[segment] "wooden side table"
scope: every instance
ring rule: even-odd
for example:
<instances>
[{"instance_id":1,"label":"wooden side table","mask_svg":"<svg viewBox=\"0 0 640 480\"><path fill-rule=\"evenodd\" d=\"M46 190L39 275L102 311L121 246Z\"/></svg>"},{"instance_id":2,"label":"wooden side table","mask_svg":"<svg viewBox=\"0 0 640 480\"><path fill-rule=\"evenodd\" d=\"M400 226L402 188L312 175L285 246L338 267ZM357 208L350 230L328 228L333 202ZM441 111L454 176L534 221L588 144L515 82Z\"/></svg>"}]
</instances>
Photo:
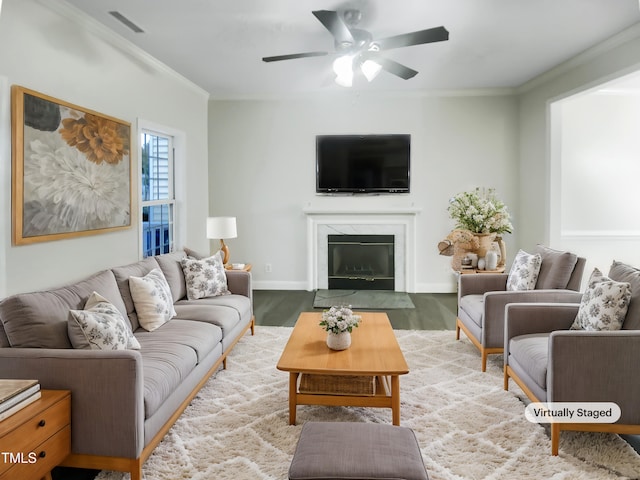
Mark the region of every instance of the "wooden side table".
<instances>
[{"instance_id":1,"label":"wooden side table","mask_svg":"<svg viewBox=\"0 0 640 480\"><path fill-rule=\"evenodd\" d=\"M248 263L243 265L245 266L242 268L233 268L232 264L226 264L225 267L226 270L243 271L250 272L252 268L252 264Z\"/></svg>"},{"instance_id":2,"label":"wooden side table","mask_svg":"<svg viewBox=\"0 0 640 480\"><path fill-rule=\"evenodd\" d=\"M0 480L22 479L27 480L45 479L51 480L51 470L62 462L71 452L71 402L70 391L62 390L41 390L41 398L11 416L0 422Z\"/></svg>"}]
</instances>

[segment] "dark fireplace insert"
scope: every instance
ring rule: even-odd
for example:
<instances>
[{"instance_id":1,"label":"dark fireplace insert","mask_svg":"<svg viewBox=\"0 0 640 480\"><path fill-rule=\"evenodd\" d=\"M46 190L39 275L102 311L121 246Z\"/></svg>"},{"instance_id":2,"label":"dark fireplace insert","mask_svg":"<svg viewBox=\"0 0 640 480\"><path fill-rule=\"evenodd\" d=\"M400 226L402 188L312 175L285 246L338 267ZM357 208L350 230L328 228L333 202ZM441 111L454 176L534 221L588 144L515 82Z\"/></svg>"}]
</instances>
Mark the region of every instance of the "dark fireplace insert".
<instances>
[{"instance_id":1,"label":"dark fireplace insert","mask_svg":"<svg viewBox=\"0 0 640 480\"><path fill-rule=\"evenodd\" d=\"M389 290L395 290L394 267L394 235L328 235L328 289Z\"/></svg>"}]
</instances>

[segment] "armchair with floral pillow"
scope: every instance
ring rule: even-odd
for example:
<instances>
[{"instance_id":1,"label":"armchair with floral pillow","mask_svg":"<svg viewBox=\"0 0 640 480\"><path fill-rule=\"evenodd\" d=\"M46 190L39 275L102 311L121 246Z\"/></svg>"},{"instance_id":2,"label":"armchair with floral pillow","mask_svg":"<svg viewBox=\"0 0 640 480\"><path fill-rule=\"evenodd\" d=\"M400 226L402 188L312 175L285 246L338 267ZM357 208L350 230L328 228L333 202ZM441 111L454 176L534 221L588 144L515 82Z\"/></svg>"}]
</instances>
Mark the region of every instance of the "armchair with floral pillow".
<instances>
[{"instance_id":1,"label":"armchair with floral pillow","mask_svg":"<svg viewBox=\"0 0 640 480\"><path fill-rule=\"evenodd\" d=\"M505 305L515 303L579 303L582 297L580 290L586 259L569 252L555 250L539 244L532 255L519 250L508 274L496 274L460 275L458 283L458 314L456 322L456 338L459 339L461 330L481 352L481 370L485 372L488 354L501 354L504 349L504 323Z\"/></svg>"}]
</instances>

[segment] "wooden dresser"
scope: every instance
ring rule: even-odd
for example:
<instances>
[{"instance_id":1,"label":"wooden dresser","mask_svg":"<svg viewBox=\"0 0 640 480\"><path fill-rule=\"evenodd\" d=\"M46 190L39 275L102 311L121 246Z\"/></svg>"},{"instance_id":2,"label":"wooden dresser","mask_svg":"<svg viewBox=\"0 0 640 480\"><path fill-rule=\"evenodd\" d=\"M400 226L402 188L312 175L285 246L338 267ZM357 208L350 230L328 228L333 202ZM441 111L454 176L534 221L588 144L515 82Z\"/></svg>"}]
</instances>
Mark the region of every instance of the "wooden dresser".
<instances>
[{"instance_id":1,"label":"wooden dresser","mask_svg":"<svg viewBox=\"0 0 640 480\"><path fill-rule=\"evenodd\" d=\"M71 409L70 391L56 390L42 390L40 399L0 422L0 480L22 480L51 479L50 471L71 453L71 429L70 425Z\"/></svg>"}]
</instances>

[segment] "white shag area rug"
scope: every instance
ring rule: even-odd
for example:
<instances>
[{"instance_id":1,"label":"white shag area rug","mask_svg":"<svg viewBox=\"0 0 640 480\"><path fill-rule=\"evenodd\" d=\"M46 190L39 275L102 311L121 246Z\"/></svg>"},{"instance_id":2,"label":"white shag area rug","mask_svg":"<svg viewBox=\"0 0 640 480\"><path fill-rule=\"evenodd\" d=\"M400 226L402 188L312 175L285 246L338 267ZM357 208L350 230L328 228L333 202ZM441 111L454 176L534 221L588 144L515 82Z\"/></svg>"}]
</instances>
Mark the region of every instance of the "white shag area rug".
<instances>
[{"instance_id":1,"label":"white shag area rug","mask_svg":"<svg viewBox=\"0 0 640 480\"><path fill-rule=\"evenodd\" d=\"M410 374L401 377L401 425L414 429L431 480L487 480L514 479L595 480L640 478L640 457L622 438L612 434L565 432L561 433L560 456L551 456L548 429L525 420L522 392L512 382L508 393L502 389L502 356L491 356L486 373L480 373L480 355L467 339L456 341L454 331L397 331L396 335L410 368ZM387 409L307 406L298 406L297 426L288 425L288 374L277 370L275 366L291 331L288 327L257 327L255 336L245 335L228 358L228 369L219 371L204 387L144 465L143 473L146 480L245 480L285 480L302 425L305 421L343 421L391 423L391 411ZM125 480L129 474L102 471L97 480Z\"/></svg>"}]
</instances>

